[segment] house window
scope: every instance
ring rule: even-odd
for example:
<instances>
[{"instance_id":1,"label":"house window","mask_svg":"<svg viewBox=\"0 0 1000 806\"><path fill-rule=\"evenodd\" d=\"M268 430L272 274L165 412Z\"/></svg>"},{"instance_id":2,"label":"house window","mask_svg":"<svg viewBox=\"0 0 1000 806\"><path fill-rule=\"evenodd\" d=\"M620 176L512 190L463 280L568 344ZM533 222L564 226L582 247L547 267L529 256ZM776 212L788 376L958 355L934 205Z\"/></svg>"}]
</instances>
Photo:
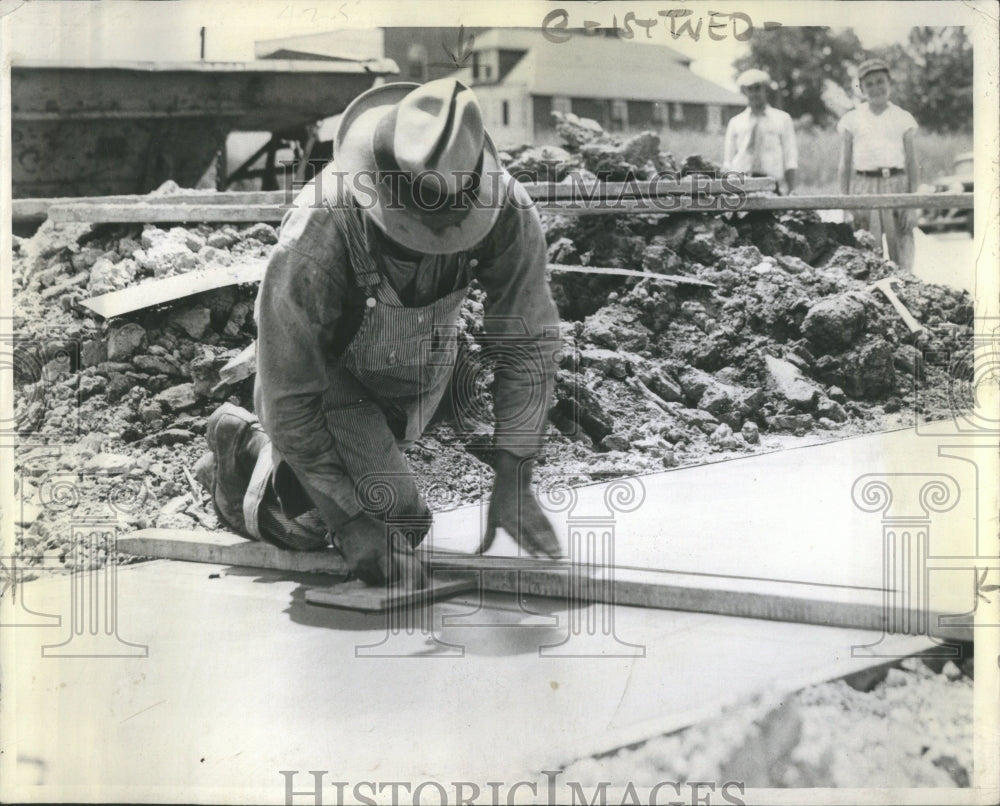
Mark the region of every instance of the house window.
<instances>
[{"instance_id":1,"label":"house window","mask_svg":"<svg viewBox=\"0 0 1000 806\"><path fill-rule=\"evenodd\" d=\"M407 75L409 79L419 82L423 82L427 80L427 69L428 55L426 47L421 44L412 44L407 51Z\"/></svg>"},{"instance_id":2,"label":"house window","mask_svg":"<svg viewBox=\"0 0 1000 806\"><path fill-rule=\"evenodd\" d=\"M720 131L722 128L722 110L720 106L716 105L707 105L707 126L709 131Z\"/></svg>"},{"instance_id":3,"label":"house window","mask_svg":"<svg viewBox=\"0 0 1000 806\"><path fill-rule=\"evenodd\" d=\"M472 57L472 76L473 80L478 80L480 73L480 54L477 52L473 52Z\"/></svg>"},{"instance_id":4,"label":"house window","mask_svg":"<svg viewBox=\"0 0 1000 806\"><path fill-rule=\"evenodd\" d=\"M675 101L672 105L672 115L674 120L680 122L684 122L684 113L683 104Z\"/></svg>"},{"instance_id":5,"label":"house window","mask_svg":"<svg viewBox=\"0 0 1000 806\"><path fill-rule=\"evenodd\" d=\"M620 130L628 126L628 115L627 102L623 100L611 100L611 105L610 114L612 126L615 129Z\"/></svg>"},{"instance_id":6,"label":"house window","mask_svg":"<svg viewBox=\"0 0 1000 806\"><path fill-rule=\"evenodd\" d=\"M666 102L654 102L653 106L652 115L653 121L658 124L669 124L669 116L668 107Z\"/></svg>"},{"instance_id":7,"label":"house window","mask_svg":"<svg viewBox=\"0 0 1000 806\"><path fill-rule=\"evenodd\" d=\"M492 77L492 68L490 64L485 64L482 66L483 70L483 76L484 80L490 80Z\"/></svg>"},{"instance_id":8,"label":"house window","mask_svg":"<svg viewBox=\"0 0 1000 806\"><path fill-rule=\"evenodd\" d=\"M552 111L568 114L571 112L571 102L569 97L563 96L556 96L552 98Z\"/></svg>"},{"instance_id":9,"label":"house window","mask_svg":"<svg viewBox=\"0 0 1000 806\"><path fill-rule=\"evenodd\" d=\"M509 102L505 99L502 103L502 126L509 126L510 116L509 111L510 113Z\"/></svg>"}]
</instances>

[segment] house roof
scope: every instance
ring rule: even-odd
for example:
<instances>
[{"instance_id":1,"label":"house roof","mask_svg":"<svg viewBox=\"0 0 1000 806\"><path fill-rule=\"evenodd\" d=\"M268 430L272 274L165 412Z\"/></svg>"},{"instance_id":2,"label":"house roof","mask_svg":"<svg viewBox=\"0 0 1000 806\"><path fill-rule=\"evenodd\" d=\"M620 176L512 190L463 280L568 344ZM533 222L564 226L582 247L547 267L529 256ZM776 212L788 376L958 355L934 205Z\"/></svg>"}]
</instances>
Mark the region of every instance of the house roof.
<instances>
[{"instance_id":1,"label":"house roof","mask_svg":"<svg viewBox=\"0 0 1000 806\"><path fill-rule=\"evenodd\" d=\"M280 48L272 52L265 53L258 56L261 59L289 59L319 61L349 61L349 59L342 57L307 51L284 48Z\"/></svg>"},{"instance_id":2,"label":"house roof","mask_svg":"<svg viewBox=\"0 0 1000 806\"><path fill-rule=\"evenodd\" d=\"M545 39L539 28L493 28L475 35L474 50L500 49L521 50L529 50L541 45L560 46ZM596 42L612 43L620 46L630 46L649 47L655 50L658 59L671 60L687 66L692 62L691 58L665 45L646 43L641 39L625 40L584 34L580 29L559 30L560 35L569 35L573 38L564 44L580 42L590 45Z\"/></svg>"},{"instance_id":3,"label":"house roof","mask_svg":"<svg viewBox=\"0 0 1000 806\"><path fill-rule=\"evenodd\" d=\"M692 72L686 65L673 59L669 48L609 38L575 36L566 42L555 43L542 39L536 32L525 55L500 83L506 85L523 85L531 94L542 95L728 105L746 105L744 97ZM491 31L476 38L475 49L480 50L508 46L504 44L492 44L487 38Z\"/></svg>"}]
</instances>

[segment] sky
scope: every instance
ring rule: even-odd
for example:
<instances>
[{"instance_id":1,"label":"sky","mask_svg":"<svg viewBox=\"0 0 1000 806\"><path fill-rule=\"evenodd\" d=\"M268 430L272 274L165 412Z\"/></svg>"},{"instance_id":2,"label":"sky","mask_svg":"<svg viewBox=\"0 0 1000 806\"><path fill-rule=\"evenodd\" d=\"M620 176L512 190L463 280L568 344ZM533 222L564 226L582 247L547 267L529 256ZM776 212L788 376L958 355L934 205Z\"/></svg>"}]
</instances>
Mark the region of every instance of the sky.
<instances>
[{"instance_id":1,"label":"sky","mask_svg":"<svg viewBox=\"0 0 1000 806\"><path fill-rule=\"evenodd\" d=\"M11 49L14 59L146 60L183 61L200 59L201 27L205 26L205 58L211 61L244 61L254 58L253 43L257 40L322 32L345 27L370 27L387 24L406 25L444 24L540 26L555 4L541 0L494 2L471 0L423 0L416 2L381 0L173 0L147 3L140 0L0 0L0 14L21 3L11 16ZM910 24L931 24L944 14L950 16L958 4L867 2L747 2L739 5L757 27L770 17L777 17L785 24L829 24L835 26L851 23L865 48L906 39ZM714 5L646 0L595 3L566 0L554 7L565 6L571 27L581 27L584 20L593 19L609 27L615 19L621 26L630 10L636 18L656 19L647 42L668 45L692 58L691 70L728 88L735 89L733 61L747 51L747 45L730 36L718 42L709 38L707 23L698 42L669 36L667 20L658 13L665 8L693 8L693 14L705 18ZM635 44L645 43L645 30L634 23Z\"/></svg>"},{"instance_id":2,"label":"sky","mask_svg":"<svg viewBox=\"0 0 1000 806\"><path fill-rule=\"evenodd\" d=\"M14 58L196 61L200 56L200 28L206 27L206 59L221 61L252 60L254 40L321 32L339 27L392 23L401 24L501 24L541 25L542 15L552 8L552 3L479 3L468 0L429 0L391 5L375 0L175 0L171 2L139 2L135 0L45 0L29 0L13 11L11 45ZM630 9L638 18L657 18L657 27L650 29L651 43L666 44L692 58L694 72L734 89L732 62L747 50L746 44L731 37L719 42L709 39L706 27L698 42L669 37L665 19L656 14L667 3L637 3L566 4L572 26L592 17L608 26L615 17L621 22ZM854 27L865 47L905 39L910 18L881 3L865 3L864 18L878 23ZM802 3L784 8L780 2L755 6L751 2L739 8L772 10L780 9L786 16L806 6L818 8L817 3ZM644 31L636 25L637 44ZM849 10L849 4L838 4L838 11ZM764 11L756 11L758 26ZM5 6L18 0L0 0ZM842 13L837 19L850 19Z\"/></svg>"}]
</instances>

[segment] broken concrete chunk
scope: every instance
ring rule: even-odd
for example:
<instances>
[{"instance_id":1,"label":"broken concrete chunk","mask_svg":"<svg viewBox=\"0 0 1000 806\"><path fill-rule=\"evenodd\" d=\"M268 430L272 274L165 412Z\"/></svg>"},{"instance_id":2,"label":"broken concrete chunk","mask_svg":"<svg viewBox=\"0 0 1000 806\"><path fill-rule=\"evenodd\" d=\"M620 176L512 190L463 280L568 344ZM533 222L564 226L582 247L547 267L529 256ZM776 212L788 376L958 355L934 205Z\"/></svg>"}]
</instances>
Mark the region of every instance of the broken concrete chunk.
<instances>
[{"instance_id":1,"label":"broken concrete chunk","mask_svg":"<svg viewBox=\"0 0 1000 806\"><path fill-rule=\"evenodd\" d=\"M182 376L183 373L178 363L165 356L144 354L139 354L133 358L133 365L140 370L152 374L162 374L170 376Z\"/></svg>"},{"instance_id":2,"label":"broken concrete chunk","mask_svg":"<svg viewBox=\"0 0 1000 806\"><path fill-rule=\"evenodd\" d=\"M801 373L797 367L785 360L766 355L765 360L767 375L766 386L795 407L806 409L812 409L822 393L818 386L807 380Z\"/></svg>"},{"instance_id":3,"label":"broken concrete chunk","mask_svg":"<svg viewBox=\"0 0 1000 806\"><path fill-rule=\"evenodd\" d=\"M710 434L709 438L712 443L723 450L736 450L741 447L740 442L733 432L731 427L727 423L722 423Z\"/></svg>"},{"instance_id":4,"label":"broken concrete chunk","mask_svg":"<svg viewBox=\"0 0 1000 806\"><path fill-rule=\"evenodd\" d=\"M135 460L130 456L122 454L108 453L98 453L84 463L83 469L88 472L93 472L108 475L120 475L127 474L135 465Z\"/></svg>"},{"instance_id":5,"label":"broken concrete chunk","mask_svg":"<svg viewBox=\"0 0 1000 806\"><path fill-rule=\"evenodd\" d=\"M827 418L836 423L842 423L847 421L848 415L843 406L839 403L825 396L820 396L815 411L817 418Z\"/></svg>"},{"instance_id":6,"label":"broken concrete chunk","mask_svg":"<svg viewBox=\"0 0 1000 806\"><path fill-rule=\"evenodd\" d=\"M620 352L601 348L587 348L579 352L582 367L593 367L609 377L624 379L629 373L627 362Z\"/></svg>"},{"instance_id":7,"label":"broken concrete chunk","mask_svg":"<svg viewBox=\"0 0 1000 806\"><path fill-rule=\"evenodd\" d=\"M109 361L124 361L130 358L137 352L147 346L147 335L145 329L137 323L128 323L110 333L108 339L107 355Z\"/></svg>"},{"instance_id":8,"label":"broken concrete chunk","mask_svg":"<svg viewBox=\"0 0 1000 806\"><path fill-rule=\"evenodd\" d=\"M168 321L170 325L184 332L193 339L200 339L210 325L211 313L209 309L204 307L194 307L171 311Z\"/></svg>"},{"instance_id":9,"label":"broken concrete chunk","mask_svg":"<svg viewBox=\"0 0 1000 806\"><path fill-rule=\"evenodd\" d=\"M270 225L264 222L260 222L255 224L243 231L243 235L248 238L253 238L265 244L276 244L278 239L274 228Z\"/></svg>"},{"instance_id":10,"label":"broken concrete chunk","mask_svg":"<svg viewBox=\"0 0 1000 806\"><path fill-rule=\"evenodd\" d=\"M80 356L82 366L85 368L99 365L107 360L107 355L108 349L107 342L103 339L91 339L86 340L82 343Z\"/></svg>"},{"instance_id":11,"label":"broken concrete chunk","mask_svg":"<svg viewBox=\"0 0 1000 806\"><path fill-rule=\"evenodd\" d=\"M164 405L168 411L181 411L192 407L197 404L197 397L192 383L186 383L168 388L156 395L153 400Z\"/></svg>"},{"instance_id":12,"label":"broken concrete chunk","mask_svg":"<svg viewBox=\"0 0 1000 806\"><path fill-rule=\"evenodd\" d=\"M627 451L629 447L629 442L622 434L613 433L604 437L600 442L601 448L608 451Z\"/></svg>"},{"instance_id":13,"label":"broken concrete chunk","mask_svg":"<svg viewBox=\"0 0 1000 806\"><path fill-rule=\"evenodd\" d=\"M91 268L89 276L88 290L91 295L98 295L120 290L128 286L134 280L138 267L133 259L127 259L114 263L109 259L102 257L95 262Z\"/></svg>"},{"instance_id":14,"label":"broken concrete chunk","mask_svg":"<svg viewBox=\"0 0 1000 806\"><path fill-rule=\"evenodd\" d=\"M852 293L838 295L821 300L810 307L802 323L802 331L813 347L822 352L838 352L848 348L863 334L866 323L866 313L864 304Z\"/></svg>"}]
</instances>

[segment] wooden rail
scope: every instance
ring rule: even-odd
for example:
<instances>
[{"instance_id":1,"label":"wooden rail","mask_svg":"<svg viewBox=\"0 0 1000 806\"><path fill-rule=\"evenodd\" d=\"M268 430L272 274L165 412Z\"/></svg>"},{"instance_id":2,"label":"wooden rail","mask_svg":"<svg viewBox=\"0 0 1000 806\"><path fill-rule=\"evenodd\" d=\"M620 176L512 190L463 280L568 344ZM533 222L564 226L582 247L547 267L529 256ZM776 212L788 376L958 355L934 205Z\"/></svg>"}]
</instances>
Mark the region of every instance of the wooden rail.
<instances>
[{"instance_id":1,"label":"wooden rail","mask_svg":"<svg viewBox=\"0 0 1000 806\"><path fill-rule=\"evenodd\" d=\"M942 194L910 194L782 196L749 195L773 187L773 180L751 179L738 184L724 181L703 179L672 182L601 183L587 187L563 184L528 184L524 186L542 213L569 215L660 214L675 212L715 212L763 210L879 209L902 208L941 209L971 209L975 201L972 193ZM45 199L19 199L12 202L12 215L15 222L42 221L47 215L55 222L121 223L260 222L278 223L291 206L294 196L284 191L263 192L197 192L155 196L121 196Z\"/></svg>"}]
</instances>

